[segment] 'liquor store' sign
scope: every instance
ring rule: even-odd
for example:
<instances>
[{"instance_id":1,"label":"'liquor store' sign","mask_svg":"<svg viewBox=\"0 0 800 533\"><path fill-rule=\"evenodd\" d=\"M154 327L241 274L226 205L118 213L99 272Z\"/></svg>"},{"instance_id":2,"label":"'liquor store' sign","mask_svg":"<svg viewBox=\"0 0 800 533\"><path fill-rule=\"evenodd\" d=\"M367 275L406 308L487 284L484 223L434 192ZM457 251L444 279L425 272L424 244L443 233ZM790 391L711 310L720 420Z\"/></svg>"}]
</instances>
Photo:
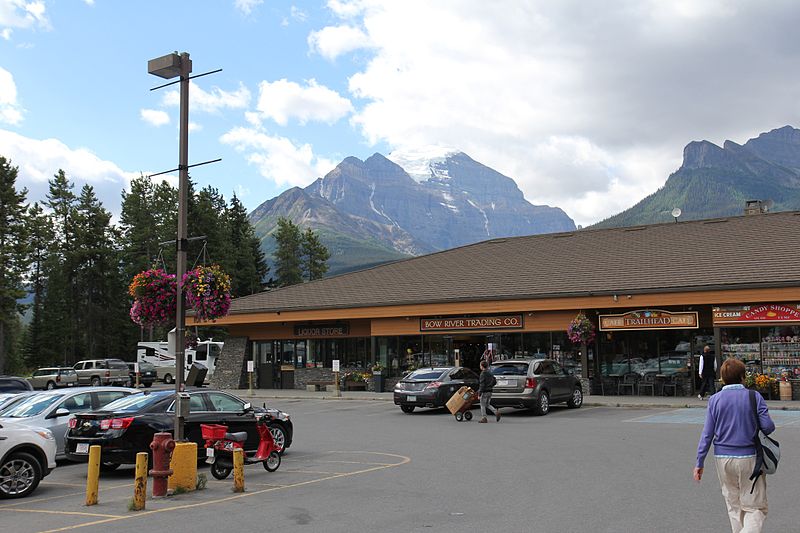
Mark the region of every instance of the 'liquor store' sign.
<instances>
[{"instance_id":1,"label":"'liquor store' sign","mask_svg":"<svg viewBox=\"0 0 800 533\"><path fill-rule=\"evenodd\" d=\"M754 304L754 305L715 307L712 308L713 320L714 325L733 324L741 324L763 322L800 322L800 304Z\"/></svg>"},{"instance_id":2,"label":"'liquor store' sign","mask_svg":"<svg viewBox=\"0 0 800 533\"><path fill-rule=\"evenodd\" d=\"M459 317L447 318L420 318L420 331L470 330L503 329L521 329L524 325L522 315L506 315L502 316Z\"/></svg>"},{"instance_id":3,"label":"'liquor store' sign","mask_svg":"<svg viewBox=\"0 0 800 533\"><path fill-rule=\"evenodd\" d=\"M600 315L599 319L600 331L633 330L656 329L695 329L699 327L697 312L673 312L658 310L639 310L617 315Z\"/></svg>"},{"instance_id":4,"label":"'liquor store' sign","mask_svg":"<svg viewBox=\"0 0 800 533\"><path fill-rule=\"evenodd\" d=\"M318 337L341 337L349 335L349 324L321 324L319 325L298 325L294 326L294 333L295 337L309 338Z\"/></svg>"}]
</instances>

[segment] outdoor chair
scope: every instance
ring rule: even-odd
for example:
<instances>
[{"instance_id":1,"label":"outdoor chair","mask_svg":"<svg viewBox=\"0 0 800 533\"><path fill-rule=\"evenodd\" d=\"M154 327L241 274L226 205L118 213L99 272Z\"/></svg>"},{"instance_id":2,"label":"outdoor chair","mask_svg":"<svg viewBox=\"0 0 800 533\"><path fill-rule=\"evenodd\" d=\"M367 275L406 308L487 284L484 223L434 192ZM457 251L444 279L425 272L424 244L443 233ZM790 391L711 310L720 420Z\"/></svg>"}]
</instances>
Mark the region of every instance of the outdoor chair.
<instances>
[{"instance_id":1,"label":"outdoor chair","mask_svg":"<svg viewBox=\"0 0 800 533\"><path fill-rule=\"evenodd\" d=\"M638 383L638 387L637 394L642 395L642 389L649 389L651 392L651 396L655 396L655 375L651 373L646 373L643 377Z\"/></svg>"},{"instance_id":2,"label":"outdoor chair","mask_svg":"<svg viewBox=\"0 0 800 533\"><path fill-rule=\"evenodd\" d=\"M662 388L663 395L667 396L667 391L670 390L672 391L672 396L677 396L677 383L674 376L667 376L664 381Z\"/></svg>"},{"instance_id":3,"label":"outdoor chair","mask_svg":"<svg viewBox=\"0 0 800 533\"><path fill-rule=\"evenodd\" d=\"M618 394L621 395L628 388L630 388L630 395L634 395L634 392L637 386L638 380L638 374L634 373L626 373L622 378L618 386Z\"/></svg>"}]
</instances>

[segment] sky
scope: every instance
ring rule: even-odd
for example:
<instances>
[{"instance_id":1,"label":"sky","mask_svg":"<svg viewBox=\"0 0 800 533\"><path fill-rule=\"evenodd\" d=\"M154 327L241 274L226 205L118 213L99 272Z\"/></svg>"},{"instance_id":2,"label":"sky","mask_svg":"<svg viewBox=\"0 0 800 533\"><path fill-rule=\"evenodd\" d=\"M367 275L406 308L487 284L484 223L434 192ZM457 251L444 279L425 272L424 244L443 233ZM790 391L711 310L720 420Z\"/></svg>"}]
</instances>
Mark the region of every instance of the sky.
<instances>
[{"instance_id":1,"label":"sky","mask_svg":"<svg viewBox=\"0 0 800 533\"><path fill-rule=\"evenodd\" d=\"M222 158L221 162L191 169L191 177L201 187L213 185L228 199L235 193L249 211L292 186L304 187L333 169L344 157L451 146L516 180L529 202L560 207L580 225L590 224L625 209L658 189L681 164L683 146L693 140L740 142L783 125L800 126L800 10L794 0L608 0L603 2L510 0L338 0L318 1L264 0L115 0L0 0L0 153L19 168L18 186L28 187L30 202L44 200L48 180L61 168L79 187L91 183L107 209L118 215L121 192L133 178L177 167L178 154L178 86L150 91L164 81L147 73L147 60L177 51L190 53L194 75L222 68L222 72L194 79L190 89L189 164Z\"/></svg>"}]
</instances>

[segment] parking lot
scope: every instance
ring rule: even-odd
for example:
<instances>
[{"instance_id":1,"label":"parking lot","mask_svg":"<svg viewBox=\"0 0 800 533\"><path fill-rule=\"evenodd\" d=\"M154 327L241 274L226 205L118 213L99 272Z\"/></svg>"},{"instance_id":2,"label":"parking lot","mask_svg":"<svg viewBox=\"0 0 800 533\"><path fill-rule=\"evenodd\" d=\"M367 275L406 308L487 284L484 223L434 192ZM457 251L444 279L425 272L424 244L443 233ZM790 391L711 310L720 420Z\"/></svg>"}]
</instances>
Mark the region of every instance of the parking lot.
<instances>
[{"instance_id":1,"label":"parking lot","mask_svg":"<svg viewBox=\"0 0 800 533\"><path fill-rule=\"evenodd\" d=\"M269 531L457 531L472 530L649 532L654 531L724 531L728 522L711 460L705 480L699 486L690 479L703 413L702 409L628 409L592 406L572 411L556 405L546 418L508 409L500 423L457 422L444 411L420 410L409 416L388 401L356 400L276 399L267 403L293 415L296 437L278 472L268 473L259 465L245 467L246 493L233 494L231 478L219 482L208 474L206 490L147 501L147 511L127 511L133 492L133 469L125 468L101 476L99 506L83 506L86 465L65 464L55 470L29 499L0 501L0 524L14 524L14 531L186 531L246 530ZM774 411L784 455L779 473L769 479L770 511L766 526L772 531L798 531L794 517L800 441L800 411Z\"/></svg>"}]
</instances>

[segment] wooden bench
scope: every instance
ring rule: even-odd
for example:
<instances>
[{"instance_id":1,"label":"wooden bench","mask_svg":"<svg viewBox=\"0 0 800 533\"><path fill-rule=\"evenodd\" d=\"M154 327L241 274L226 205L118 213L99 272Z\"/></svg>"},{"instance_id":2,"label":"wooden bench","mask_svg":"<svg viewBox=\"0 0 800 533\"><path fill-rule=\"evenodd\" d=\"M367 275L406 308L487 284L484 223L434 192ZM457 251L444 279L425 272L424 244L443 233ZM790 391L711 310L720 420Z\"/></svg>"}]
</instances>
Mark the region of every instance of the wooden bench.
<instances>
[{"instance_id":1,"label":"wooden bench","mask_svg":"<svg viewBox=\"0 0 800 533\"><path fill-rule=\"evenodd\" d=\"M332 381L316 380L306 381L306 389L311 392L320 391L324 391L329 386L334 386L336 382Z\"/></svg>"}]
</instances>

